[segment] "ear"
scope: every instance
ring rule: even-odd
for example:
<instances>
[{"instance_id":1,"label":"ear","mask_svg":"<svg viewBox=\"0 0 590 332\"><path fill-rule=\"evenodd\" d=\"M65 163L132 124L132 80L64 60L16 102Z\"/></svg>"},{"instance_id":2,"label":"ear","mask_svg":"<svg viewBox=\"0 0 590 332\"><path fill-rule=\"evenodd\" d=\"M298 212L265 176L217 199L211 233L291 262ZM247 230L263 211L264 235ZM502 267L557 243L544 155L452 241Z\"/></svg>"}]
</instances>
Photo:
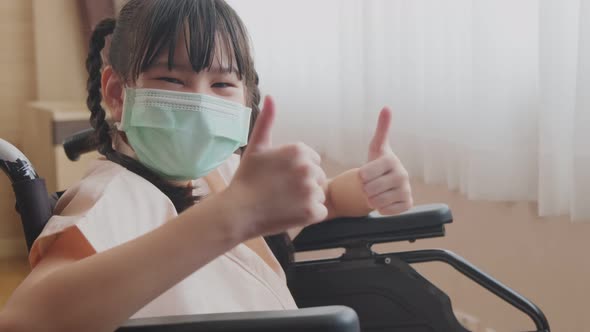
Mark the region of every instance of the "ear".
<instances>
[{"instance_id":1,"label":"ear","mask_svg":"<svg viewBox=\"0 0 590 332\"><path fill-rule=\"evenodd\" d=\"M110 112L112 120L120 123L123 109L124 95L124 85L119 75L115 73L110 65L104 68L102 72L101 85L103 96L103 100Z\"/></svg>"}]
</instances>

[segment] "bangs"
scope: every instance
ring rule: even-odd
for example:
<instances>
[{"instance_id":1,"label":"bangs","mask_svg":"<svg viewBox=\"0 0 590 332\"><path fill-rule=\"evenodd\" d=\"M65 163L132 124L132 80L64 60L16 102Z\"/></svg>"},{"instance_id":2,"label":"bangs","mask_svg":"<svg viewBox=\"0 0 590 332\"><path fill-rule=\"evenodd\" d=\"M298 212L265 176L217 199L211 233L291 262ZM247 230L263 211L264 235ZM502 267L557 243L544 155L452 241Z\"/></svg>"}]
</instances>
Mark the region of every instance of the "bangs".
<instances>
[{"instance_id":1,"label":"bangs","mask_svg":"<svg viewBox=\"0 0 590 332\"><path fill-rule=\"evenodd\" d=\"M236 71L239 79L253 71L250 54L248 35L240 19L233 9L223 2L212 0L151 0L152 4L151 8L135 15L141 15L136 22L143 22L144 26L135 27L135 36L129 40L130 53L138 56L131 56L129 66L130 70L128 79L136 81L140 73L148 69L158 57L168 51L168 59L167 63L170 70L174 67L174 57L178 41L184 42L192 69L197 72L211 68L215 61Z\"/></svg>"}]
</instances>

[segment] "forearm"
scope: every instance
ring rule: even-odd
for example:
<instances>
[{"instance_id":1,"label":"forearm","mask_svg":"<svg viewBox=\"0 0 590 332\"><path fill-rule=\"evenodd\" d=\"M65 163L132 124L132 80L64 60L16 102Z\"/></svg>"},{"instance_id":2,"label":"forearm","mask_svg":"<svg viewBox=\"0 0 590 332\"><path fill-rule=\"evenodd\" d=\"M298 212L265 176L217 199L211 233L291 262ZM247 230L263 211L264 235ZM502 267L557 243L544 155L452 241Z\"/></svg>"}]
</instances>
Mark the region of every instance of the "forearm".
<instances>
[{"instance_id":1,"label":"forearm","mask_svg":"<svg viewBox=\"0 0 590 332\"><path fill-rule=\"evenodd\" d=\"M364 216L372 211L367 201L366 197L360 177L358 168L354 168L342 173L330 180L326 188L326 206L328 209L328 219L343 217L351 217Z\"/></svg>"},{"instance_id":2,"label":"forearm","mask_svg":"<svg viewBox=\"0 0 590 332\"><path fill-rule=\"evenodd\" d=\"M364 216L373 211L369 206L365 196L358 172L359 168L354 168L340 174L334 178L329 180L324 189L326 198L325 205L328 211L327 220L342 217L355 217ZM302 227L289 229L288 234L292 240L302 231Z\"/></svg>"},{"instance_id":3,"label":"forearm","mask_svg":"<svg viewBox=\"0 0 590 332\"><path fill-rule=\"evenodd\" d=\"M217 199L212 198L203 201L197 206L153 231L138 238L109 250L69 264L49 273L38 282L24 289L17 291L7 305L7 313L20 314L27 324L25 330L58 330L111 331L152 300L198 269L244 240L231 226L232 212L221 204L223 198Z\"/></svg>"}]
</instances>

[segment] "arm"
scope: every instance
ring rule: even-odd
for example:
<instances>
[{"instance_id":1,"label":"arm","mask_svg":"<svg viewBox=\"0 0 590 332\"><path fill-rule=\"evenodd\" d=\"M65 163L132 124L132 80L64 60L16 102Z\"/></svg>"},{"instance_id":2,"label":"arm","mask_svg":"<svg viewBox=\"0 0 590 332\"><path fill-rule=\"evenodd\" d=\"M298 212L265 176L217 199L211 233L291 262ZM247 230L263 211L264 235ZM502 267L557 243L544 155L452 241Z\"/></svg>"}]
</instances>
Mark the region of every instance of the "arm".
<instances>
[{"instance_id":1,"label":"arm","mask_svg":"<svg viewBox=\"0 0 590 332\"><path fill-rule=\"evenodd\" d=\"M112 331L151 300L215 258L246 239L244 230L236 228L238 224L231 221L245 218L244 212L230 208L222 202L226 199L222 193L201 203L150 233L104 252L81 259L67 252L83 253L70 247L81 241L72 241L77 235L71 229L56 240L45 257L13 294L0 315L0 326L7 325L7 330L24 331L42 330L49 331L83 330ZM67 315L63 315L66 307Z\"/></svg>"},{"instance_id":2,"label":"arm","mask_svg":"<svg viewBox=\"0 0 590 332\"><path fill-rule=\"evenodd\" d=\"M362 182L359 168L354 168L340 174L334 178L330 180L326 189L327 205L329 214L328 219L343 217L354 217L365 216L373 210L369 204Z\"/></svg>"},{"instance_id":3,"label":"arm","mask_svg":"<svg viewBox=\"0 0 590 332\"><path fill-rule=\"evenodd\" d=\"M369 147L368 162L359 169L352 169L341 174L329 182L325 188L326 196L326 206L328 210L328 220L340 217L353 217L364 216L374 210L383 215L395 215L406 211L412 207L413 201L408 173L401 162L393 152L388 141L388 132L391 124L392 114L388 107L384 107L380 113L376 130ZM289 234L292 240L299 234L302 228L290 229Z\"/></svg>"},{"instance_id":4,"label":"arm","mask_svg":"<svg viewBox=\"0 0 590 332\"><path fill-rule=\"evenodd\" d=\"M405 169L397 157L391 154L368 163L360 168L351 169L342 173L330 180L324 189L326 196L325 205L328 211L327 220L343 217L364 217L374 210L378 210L383 215L395 215L403 212L411 208L413 203L409 178ZM302 226L288 230L288 234L293 241L302 230Z\"/></svg>"},{"instance_id":5,"label":"arm","mask_svg":"<svg viewBox=\"0 0 590 332\"><path fill-rule=\"evenodd\" d=\"M61 236L31 274L14 293L0 315L0 331L111 331L152 300L196 270L240 243L256 236L276 234L291 228L320 222L325 219L324 193L319 183L325 183L325 175L319 166L320 158L312 149L302 144L293 144L273 148L270 143L270 133L275 113L272 99L266 97L264 109L256 123L240 166L227 189L200 202L151 232L114 248L82 259L67 252L85 255L71 247L75 241L66 239L74 233Z\"/></svg>"},{"instance_id":6,"label":"arm","mask_svg":"<svg viewBox=\"0 0 590 332\"><path fill-rule=\"evenodd\" d=\"M373 210L369 205L363 186L358 168L353 168L338 175L334 178L329 180L324 189L326 197L325 205L328 211L328 215L326 220L334 219L340 217L356 217L365 216ZM304 228L298 227L289 230L288 233L291 239L294 239Z\"/></svg>"}]
</instances>

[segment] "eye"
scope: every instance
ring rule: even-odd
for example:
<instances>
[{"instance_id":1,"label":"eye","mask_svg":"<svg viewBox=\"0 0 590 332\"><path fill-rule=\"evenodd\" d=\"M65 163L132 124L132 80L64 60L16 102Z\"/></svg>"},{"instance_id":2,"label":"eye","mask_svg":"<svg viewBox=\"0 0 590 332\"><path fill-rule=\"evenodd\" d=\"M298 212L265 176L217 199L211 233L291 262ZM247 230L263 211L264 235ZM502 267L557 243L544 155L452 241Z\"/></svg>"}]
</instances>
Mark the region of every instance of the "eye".
<instances>
[{"instance_id":1,"label":"eye","mask_svg":"<svg viewBox=\"0 0 590 332\"><path fill-rule=\"evenodd\" d=\"M214 83L213 86L215 88L221 88L234 87L235 85L231 83L223 82L217 82L219 83Z\"/></svg>"},{"instance_id":2,"label":"eye","mask_svg":"<svg viewBox=\"0 0 590 332\"><path fill-rule=\"evenodd\" d=\"M169 77L158 77L157 80L159 80L175 84L184 85L184 83L180 80L175 78Z\"/></svg>"}]
</instances>

